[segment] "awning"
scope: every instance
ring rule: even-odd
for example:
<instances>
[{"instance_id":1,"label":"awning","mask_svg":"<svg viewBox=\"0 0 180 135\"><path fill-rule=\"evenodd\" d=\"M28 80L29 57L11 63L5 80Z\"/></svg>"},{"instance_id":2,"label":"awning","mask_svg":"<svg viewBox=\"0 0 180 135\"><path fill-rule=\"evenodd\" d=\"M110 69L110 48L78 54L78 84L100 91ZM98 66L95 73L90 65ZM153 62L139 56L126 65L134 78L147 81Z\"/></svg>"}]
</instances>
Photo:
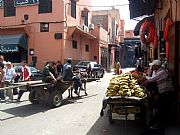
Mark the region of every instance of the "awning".
<instances>
[{"instance_id":1,"label":"awning","mask_svg":"<svg viewBox=\"0 0 180 135\"><path fill-rule=\"evenodd\" d=\"M136 25L134 29L134 35L137 36L139 35L140 28L144 21L147 20L153 22L154 22L154 16L149 16L151 17L146 17L139 21Z\"/></svg>"},{"instance_id":2,"label":"awning","mask_svg":"<svg viewBox=\"0 0 180 135\"><path fill-rule=\"evenodd\" d=\"M69 25L67 34L68 38L70 38L74 32L78 33L90 39L95 39L97 38L93 35L89 33L84 31L83 29L78 26L70 26Z\"/></svg>"},{"instance_id":3,"label":"awning","mask_svg":"<svg viewBox=\"0 0 180 135\"><path fill-rule=\"evenodd\" d=\"M27 44L27 36L24 34L19 34L15 35L0 35L0 41L1 51L3 47L5 50L6 51L8 51L8 47L10 52L14 48L15 51L15 48L19 46L27 50L28 49Z\"/></svg>"},{"instance_id":4,"label":"awning","mask_svg":"<svg viewBox=\"0 0 180 135\"><path fill-rule=\"evenodd\" d=\"M157 0L129 0L129 5L130 15L130 19L131 19L145 15L152 15L155 11L156 6L157 2Z\"/></svg>"}]
</instances>

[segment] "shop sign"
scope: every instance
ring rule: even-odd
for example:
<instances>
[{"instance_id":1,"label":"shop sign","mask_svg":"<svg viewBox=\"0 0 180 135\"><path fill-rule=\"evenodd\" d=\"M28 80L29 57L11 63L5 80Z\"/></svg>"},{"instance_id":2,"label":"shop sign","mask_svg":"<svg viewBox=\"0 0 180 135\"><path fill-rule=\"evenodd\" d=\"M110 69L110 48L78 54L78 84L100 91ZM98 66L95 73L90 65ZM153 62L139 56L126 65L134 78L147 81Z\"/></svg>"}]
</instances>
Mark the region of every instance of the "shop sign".
<instances>
[{"instance_id":1,"label":"shop sign","mask_svg":"<svg viewBox=\"0 0 180 135\"><path fill-rule=\"evenodd\" d=\"M21 6L32 5L40 3L39 2L39 0L15 0L15 6Z\"/></svg>"},{"instance_id":2,"label":"shop sign","mask_svg":"<svg viewBox=\"0 0 180 135\"><path fill-rule=\"evenodd\" d=\"M0 53L9 53L18 52L18 46L16 45L0 45Z\"/></svg>"},{"instance_id":3,"label":"shop sign","mask_svg":"<svg viewBox=\"0 0 180 135\"><path fill-rule=\"evenodd\" d=\"M4 7L3 6L3 0L0 0L0 8Z\"/></svg>"}]
</instances>

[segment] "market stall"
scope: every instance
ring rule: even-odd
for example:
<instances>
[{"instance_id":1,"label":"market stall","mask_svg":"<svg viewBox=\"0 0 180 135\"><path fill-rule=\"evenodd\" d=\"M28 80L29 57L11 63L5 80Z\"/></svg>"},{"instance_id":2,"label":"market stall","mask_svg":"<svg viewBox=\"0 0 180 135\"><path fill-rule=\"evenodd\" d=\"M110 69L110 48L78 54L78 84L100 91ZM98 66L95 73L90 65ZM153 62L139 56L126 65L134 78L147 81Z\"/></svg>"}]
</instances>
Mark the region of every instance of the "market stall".
<instances>
[{"instance_id":1,"label":"market stall","mask_svg":"<svg viewBox=\"0 0 180 135\"><path fill-rule=\"evenodd\" d=\"M103 108L104 110L107 106L108 111L107 112L110 124L111 123L112 123L114 119L127 120L135 120L143 118L145 114L144 111L145 111L144 107L145 101L146 103L147 95L145 89L140 86L137 81L138 77L139 78L143 76L136 74L138 73L132 73L128 72L112 78L109 83L109 85L107 89L106 96L103 101L103 107L101 111L101 116L103 116Z\"/></svg>"}]
</instances>

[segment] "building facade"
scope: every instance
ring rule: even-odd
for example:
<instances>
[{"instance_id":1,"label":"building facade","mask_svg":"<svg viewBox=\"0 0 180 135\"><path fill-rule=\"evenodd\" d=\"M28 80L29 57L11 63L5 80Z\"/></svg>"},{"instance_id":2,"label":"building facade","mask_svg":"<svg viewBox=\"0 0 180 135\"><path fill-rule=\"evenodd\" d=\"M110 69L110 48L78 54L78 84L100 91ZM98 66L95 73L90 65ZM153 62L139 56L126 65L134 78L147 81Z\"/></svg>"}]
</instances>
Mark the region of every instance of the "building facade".
<instances>
[{"instance_id":1,"label":"building facade","mask_svg":"<svg viewBox=\"0 0 180 135\"><path fill-rule=\"evenodd\" d=\"M157 45L155 47L151 47L148 43L147 47L150 48L147 52L149 56L153 59L166 59L167 61L167 67L169 71L170 76L172 77L176 92L179 93L180 87L180 35L180 11L179 13L180 7L180 1L176 0L163 0L159 1L153 0L149 0L145 1L141 0L142 1L129 0L130 4L130 15L131 19L134 18L139 17L143 15L151 15L151 19L150 20L154 25L156 29L156 33L158 37ZM146 18L141 20L142 23L138 24L142 24L145 19L146 21ZM179 102L180 98L179 96L178 100Z\"/></svg>"},{"instance_id":2,"label":"building facade","mask_svg":"<svg viewBox=\"0 0 180 135\"><path fill-rule=\"evenodd\" d=\"M108 33L109 45L108 46L106 49L107 49L108 56L107 59L107 67L109 68L113 67L113 66L116 61L121 61L119 60L120 54L119 42L123 42L124 30L124 21L120 19L120 14L119 9L114 9L114 8L110 10L105 10L93 11L92 14L92 23L96 25L94 26L98 26L104 28Z\"/></svg>"},{"instance_id":3,"label":"building facade","mask_svg":"<svg viewBox=\"0 0 180 135\"><path fill-rule=\"evenodd\" d=\"M72 57L74 64L81 60L93 60L97 61L98 54L94 54L95 45L95 41L96 37L90 33L95 28L91 23L92 16L91 11L91 6L87 7L83 5L91 5L91 0L28 0L30 1L22 0L10 0L6 1L4 0L0 2L0 43L1 45L0 54L4 55L6 60L10 61L14 63L18 63L25 59L29 64L33 64L40 68L42 68L47 61L56 61L60 60L63 64L67 58Z\"/></svg>"}]
</instances>

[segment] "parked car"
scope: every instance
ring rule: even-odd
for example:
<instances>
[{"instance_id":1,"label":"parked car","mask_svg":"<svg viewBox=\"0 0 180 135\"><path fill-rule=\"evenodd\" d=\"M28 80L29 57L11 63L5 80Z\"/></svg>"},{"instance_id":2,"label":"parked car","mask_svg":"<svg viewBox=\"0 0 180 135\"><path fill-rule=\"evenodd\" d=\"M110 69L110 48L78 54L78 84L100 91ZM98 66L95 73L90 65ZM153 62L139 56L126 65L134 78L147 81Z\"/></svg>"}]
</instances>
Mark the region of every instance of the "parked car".
<instances>
[{"instance_id":1,"label":"parked car","mask_svg":"<svg viewBox=\"0 0 180 135\"><path fill-rule=\"evenodd\" d=\"M105 72L103 67L101 65L94 61L81 61L75 65L73 69L75 71L76 70L80 70L82 72L86 72L89 64L91 65L92 73L92 77L97 78L102 78L103 77Z\"/></svg>"},{"instance_id":2,"label":"parked car","mask_svg":"<svg viewBox=\"0 0 180 135\"><path fill-rule=\"evenodd\" d=\"M32 81L37 80L42 80L42 74L38 68L37 70L37 68L30 65L26 65L30 68L31 73L31 77L30 77ZM18 72L20 74L22 66L20 65L15 65L14 68L17 74Z\"/></svg>"}]
</instances>

